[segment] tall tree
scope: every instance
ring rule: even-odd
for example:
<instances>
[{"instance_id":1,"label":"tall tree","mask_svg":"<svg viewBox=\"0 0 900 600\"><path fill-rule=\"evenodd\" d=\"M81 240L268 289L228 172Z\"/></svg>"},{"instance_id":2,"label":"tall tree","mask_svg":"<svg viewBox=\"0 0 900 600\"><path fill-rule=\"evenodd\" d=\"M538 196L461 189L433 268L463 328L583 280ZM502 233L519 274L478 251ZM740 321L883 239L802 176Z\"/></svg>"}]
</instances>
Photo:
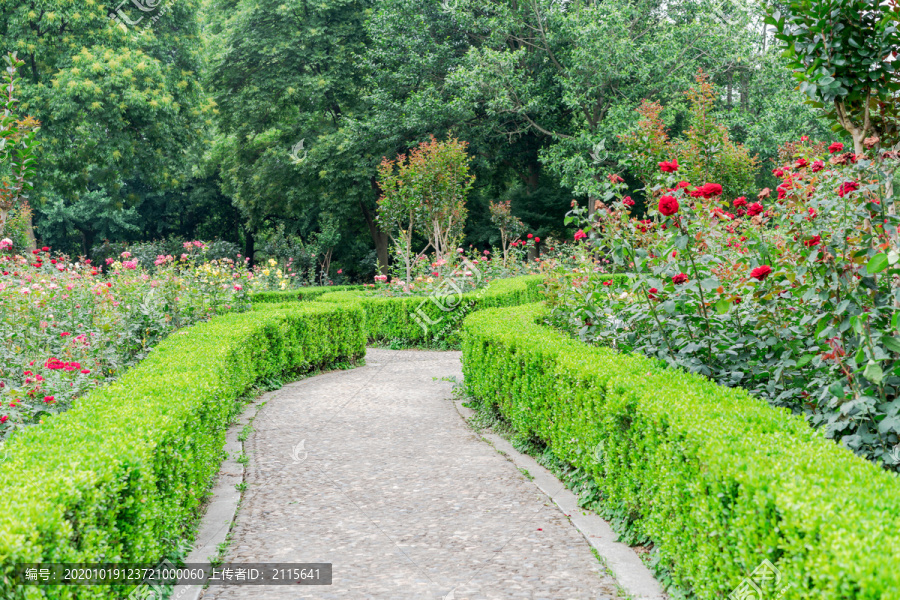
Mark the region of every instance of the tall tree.
<instances>
[{"instance_id":1,"label":"tall tree","mask_svg":"<svg viewBox=\"0 0 900 600\"><path fill-rule=\"evenodd\" d=\"M366 113L362 100L366 41L364 22L372 0L330 0L314 3L303 0L240 0L213 7L210 18L213 47L209 86L217 104L221 137L218 141L223 187L245 214L251 231L279 219L288 221L297 233L308 233L317 228L317 215L327 212L354 230L368 230L381 261L387 263L388 238L375 224L375 166L380 158L361 144L349 123Z\"/></svg>"},{"instance_id":2,"label":"tall tree","mask_svg":"<svg viewBox=\"0 0 900 600\"><path fill-rule=\"evenodd\" d=\"M66 0L41 0L37 2L0 1L0 36L4 50L17 51L26 62L21 94L22 108L40 121L41 165L34 187L40 232L42 215L51 212L66 223L62 229L79 231L87 248L99 232L93 225L97 211L117 213L108 217L126 227L136 227L127 210L139 200L134 195L134 186L141 183L159 189L176 188L183 180L190 148L200 139L206 111L199 82L200 42L197 15L199 0L147 0L115 6L97 2L77 3Z\"/></svg>"}]
</instances>

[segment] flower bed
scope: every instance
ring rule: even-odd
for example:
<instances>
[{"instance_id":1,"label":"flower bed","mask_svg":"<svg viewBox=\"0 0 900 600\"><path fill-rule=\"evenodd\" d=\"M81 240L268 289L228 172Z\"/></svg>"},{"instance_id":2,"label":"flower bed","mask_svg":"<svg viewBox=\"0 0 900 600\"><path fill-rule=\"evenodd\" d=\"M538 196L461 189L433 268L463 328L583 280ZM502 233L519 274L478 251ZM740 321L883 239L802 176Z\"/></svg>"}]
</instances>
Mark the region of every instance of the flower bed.
<instances>
[{"instance_id":1,"label":"flower bed","mask_svg":"<svg viewBox=\"0 0 900 600\"><path fill-rule=\"evenodd\" d=\"M162 258L152 273L145 272L128 252L107 264L105 274L88 262L73 262L63 255L53 255L45 248L26 257L5 255L0 263L0 441L26 425L38 423L47 417L65 411L84 393L117 377L121 372L142 360L159 341L177 329L226 312L245 310L249 305L244 289L247 273L243 266L228 260L201 263Z\"/></svg>"},{"instance_id":2,"label":"flower bed","mask_svg":"<svg viewBox=\"0 0 900 600\"><path fill-rule=\"evenodd\" d=\"M463 318L471 312L491 307L512 306L537 301L542 296L539 287L543 277L538 275L493 280L487 287L461 294L446 294L442 295L386 297L372 293L348 292L334 292L321 295L318 300L325 302L356 303L362 307L366 314L366 330L369 338L376 342L396 342L406 345L437 345L447 347L458 347L460 341L459 332Z\"/></svg>"},{"instance_id":3,"label":"flower bed","mask_svg":"<svg viewBox=\"0 0 900 600\"><path fill-rule=\"evenodd\" d=\"M546 318L546 308L535 305L478 312L464 320L463 368L469 393L498 407L517 430L545 441L557 456L590 474L600 486L608 510L636 536L653 541L657 558L676 584L702 598L723 598L743 584L743 579L767 558L781 571L785 599L886 600L900 597L900 573L896 562L900 552L900 479L827 440L785 409L774 408L740 389L722 387L702 377L671 369L651 359L587 345L536 321Z\"/></svg>"},{"instance_id":4,"label":"flower bed","mask_svg":"<svg viewBox=\"0 0 900 600\"><path fill-rule=\"evenodd\" d=\"M168 337L149 357L114 383L90 392L70 410L39 427L26 429L7 442L0 470L0 575L9 575L15 563L62 562L155 562L163 556L168 544L184 535L220 462L226 427L240 405L237 401L256 382L364 356L363 313L357 307L305 302L286 309L225 315ZM43 589L46 598L111 598L114 592L102 587L56 586ZM23 591L11 589L0 576L0 598L25 598Z\"/></svg>"},{"instance_id":5,"label":"flower bed","mask_svg":"<svg viewBox=\"0 0 900 600\"><path fill-rule=\"evenodd\" d=\"M856 452L888 468L900 470L900 272L900 217L896 216L892 178L900 159L896 151L880 151L875 138L866 141L866 154L846 153L841 143L827 145L804 140L781 149L782 164L773 172L781 181L776 190L763 189L755 198L727 198L718 183L679 181L678 164L661 163L659 183L648 190L649 217L638 220L625 200L623 183L610 183L609 203L589 216L578 208L568 220L582 223L593 235L582 256L588 276L573 278L565 271L552 287L553 324L578 335L585 341L660 358L672 366L707 376L724 385L744 387L756 396L806 415L809 422ZM629 287L612 291L600 284L605 276L589 274L599 257L611 257L615 269L633 273Z\"/></svg>"}]
</instances>

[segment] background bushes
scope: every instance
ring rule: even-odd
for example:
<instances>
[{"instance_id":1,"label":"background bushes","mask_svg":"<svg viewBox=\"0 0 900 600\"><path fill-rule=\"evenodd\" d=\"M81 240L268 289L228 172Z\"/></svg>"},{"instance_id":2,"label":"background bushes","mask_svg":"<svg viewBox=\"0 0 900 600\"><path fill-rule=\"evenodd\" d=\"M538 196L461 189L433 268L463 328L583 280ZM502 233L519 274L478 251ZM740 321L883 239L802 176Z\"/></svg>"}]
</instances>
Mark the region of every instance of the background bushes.
<instances>
[{"instance_id":1,"label":"background bushes","mask_svg":"<svg viewBox=\"0 0 900 600\"><path fill-rule=\"evenodd\" d=\"M164 341L138 366L115 382L84 397L74 408L39 427L30 428L7 442L0 472L0 598L24 598L24 591L12 589L7 579L16 563L57 562L155 562L163 556L169 544L185 534L219 465L227 425L240 405L237 401L256 382L364 356L363 311L352 305L305 303L266 311L227 315L176 333ZM109 598L113 592L104 587L58 586L44 590L49 598Z\"/></svg>"},{"instance_id":2,"label":"background bushes","mask_svg":"<svg viewBox=\"0 0 900 600\"><path fill-rule=\"evenodd\" d=\"M653 541L660 564L669 571L674 583L704 599L725 597L766 558L777 566L789 587L782 598L889 599L900 597L900 575L895 558L900 554L900 480L827 440L788 410L774 408L743 390L721 387L701 377L666 368L651 359L588 346L535 322L546 309L533 305L480 312L466 318L463 334L463 369L469 393L498 407L517 430L545 442L558 457L589 473L601 488L608 511L634 536Z\"/></svg>"}]
</instances>

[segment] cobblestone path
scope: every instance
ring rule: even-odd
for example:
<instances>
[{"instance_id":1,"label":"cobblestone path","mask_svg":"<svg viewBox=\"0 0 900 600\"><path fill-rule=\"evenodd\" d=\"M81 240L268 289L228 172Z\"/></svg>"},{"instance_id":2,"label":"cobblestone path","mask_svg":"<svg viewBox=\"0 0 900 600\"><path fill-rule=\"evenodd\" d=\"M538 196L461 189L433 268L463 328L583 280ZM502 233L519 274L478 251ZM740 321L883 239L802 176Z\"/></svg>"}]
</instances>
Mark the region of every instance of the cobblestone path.
<instances>
[{"instance_id":1,"label":"cobblestone path","mask_svg":"<svg viewBox=\"0 0 900 600\"><path fill-rule=\"evenodd\" d=\"M589 545L559 509L510 462L474 435L458 414L452 401L450 377L461 377L460 352L396 351L369 349L366 367L320 375L285 386L259 413L245 447L250 458L246 489L226 558L227 562L333 562L332 586L209 586L203 599L278 599L475 600L490 599L605 600L619 597L614 581L593 555Z\"/></svg>"}]
</instances>

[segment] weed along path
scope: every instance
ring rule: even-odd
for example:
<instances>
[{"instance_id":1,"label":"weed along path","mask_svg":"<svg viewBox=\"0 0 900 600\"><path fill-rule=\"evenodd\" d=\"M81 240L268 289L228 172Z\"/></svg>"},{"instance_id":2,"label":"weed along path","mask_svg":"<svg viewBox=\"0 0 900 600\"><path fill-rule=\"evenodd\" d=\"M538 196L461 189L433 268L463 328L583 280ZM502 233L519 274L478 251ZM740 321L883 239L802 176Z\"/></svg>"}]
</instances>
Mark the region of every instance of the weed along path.
<instances>
[{"instance_id":1,"label":"weed along path","mask_svg":"<svg viewBox=\"0 0 900 600\"><path fill-rule=\"evenodd\" d=\"M602 600L621 597L621 588L597 558L585 538L560 509L510 461L478 437L461 418L451 397L451 377L461 378L460 353L368 349L367 366L324 374L285 386L259 411L244 449L249 457L244 495L225 554L226 563L333 563L333 584L325 586L209 586L201 597L207 600L305 598L445 600L492 599Z\"/></svg>"}]
</instances>

